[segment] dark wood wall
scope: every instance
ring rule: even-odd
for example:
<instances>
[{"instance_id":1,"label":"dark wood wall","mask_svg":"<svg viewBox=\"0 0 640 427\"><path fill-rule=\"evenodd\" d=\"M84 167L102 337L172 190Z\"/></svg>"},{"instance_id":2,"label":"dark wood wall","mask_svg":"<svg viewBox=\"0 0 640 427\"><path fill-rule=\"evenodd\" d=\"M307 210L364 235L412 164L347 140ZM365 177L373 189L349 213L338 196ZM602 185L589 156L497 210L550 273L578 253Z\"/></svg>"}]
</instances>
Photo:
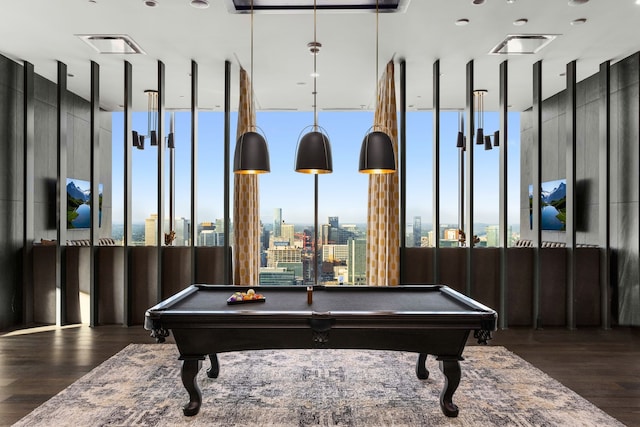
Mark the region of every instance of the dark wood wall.
<instances>
[{"instance_id":1,"label":"dark wood wall","mask_svg":"<svg viewBox=\"0 0 640 427\"><path fill-rule=\"evenodd\" d=\"M540 309L538 325L532 325L533 299L533 264L534 252L533 248L507 248L507 279L505 297L505 312L500 313L500 248L475 248L473 258L474 264L471 297L496 310L500 316L506 316L507 326L566 326L567 288L566 248L541 248L542 273L540 296ZM576 261L579 266L578 286L575 291L576 299L575 310L577 326L601 326L601 309L599 271L599 248L577 248L576 253ZM439 257L441 278L440 283L466 294L466 248L441 248ZM402 251L406 267L405 284L416 284L433 283L433 248L407 248Z\"/></svg>"},{"instance_id":2,"label":"dark wood wall","mask_svg":"<svg viewBox=\"0 0 640 427\"><path fill-rule=\"evenodd\" d=\"M610 216L609 229L611 239L612 261L612 281L617 299L612 307L620 324L640 326L640 164L640 52L611 65L610 71L610 98L611 110L609 199ZM605 196L600 191L600 159L601 155L600 116L601 94L599 76L596 74L578 83L576 89L576 243L600 245L601 234L599 223L600 205ZM567 177L566 158L566 91L562 91L542 102L542 181L556 180ZM521 238L531 240L533 231L529 230L528 186L532 184L533 170L532 110L521 113L521 179L520 190L521 212ZM565 232L542 231L542 241L565 242ZM576 272L581 278L585 275L581 265ZM576 291L576 298L582 298L581 294ZM552 292L543 288L544 293Z\"/></svg>"}]
</instances>

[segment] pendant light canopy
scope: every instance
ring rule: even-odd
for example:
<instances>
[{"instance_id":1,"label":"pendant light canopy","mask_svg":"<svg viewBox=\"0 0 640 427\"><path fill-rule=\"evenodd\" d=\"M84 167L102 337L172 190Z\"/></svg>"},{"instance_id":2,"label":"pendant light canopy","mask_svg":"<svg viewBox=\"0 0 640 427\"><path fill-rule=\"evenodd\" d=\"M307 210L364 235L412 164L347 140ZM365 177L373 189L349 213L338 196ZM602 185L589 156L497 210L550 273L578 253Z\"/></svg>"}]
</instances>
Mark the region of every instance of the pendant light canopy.
<instances>
[{"instance_id":1,"label":"pendant light canopy","mask_svg":"<svg viewBox=\"0 0 640 427\"><path fill-rule=\"evenodd\" d=\"M393 147L393 143L389 135L381 130L366 133L362 143L359 162L359 169L360 173L373 174L393 173L396 169L396 165L395 152ZM378 25L379 13L378 0L376 0L376 66L376 100L378 100L378 44Z\"/></svg>"},{"instance_id":2,"label":"pendant light canopy","mask_svg":"<svg viewBox=\"0 0 640 427\"><path fill-rule=\"evenodd\" d=\"M316 32L316 1L314 0L314 41L307 44L314 59L313 64L313 76L314 82L313 95L314 125L305 127L301 134L307 129L312 128L312 130L300 138L297 145L295 171L300 173L315 174L324 174L333 173L331 148L328 136L321 127L318 126L317 105L317 56L322 45L317 41Z\"/></svg>"},{"instance_id":3,"label":"pendant light canopy","mask_svg":"<svg viewBox=\"0 0 640 427\"><path fill-rule=\"evenodd\" d=\"M241 135L237 140L234 155L234 173L239 174L260 174L270 172L270 163L267 143L265 138L259 133L253 130L249 130ZM251 2L251 44L250 95L250 109L254 109L253 96L253 20L254 16L253 11L253 0ZM256 129L255 124L252 122L252 129Z\"/></svg>"}]
</instances>

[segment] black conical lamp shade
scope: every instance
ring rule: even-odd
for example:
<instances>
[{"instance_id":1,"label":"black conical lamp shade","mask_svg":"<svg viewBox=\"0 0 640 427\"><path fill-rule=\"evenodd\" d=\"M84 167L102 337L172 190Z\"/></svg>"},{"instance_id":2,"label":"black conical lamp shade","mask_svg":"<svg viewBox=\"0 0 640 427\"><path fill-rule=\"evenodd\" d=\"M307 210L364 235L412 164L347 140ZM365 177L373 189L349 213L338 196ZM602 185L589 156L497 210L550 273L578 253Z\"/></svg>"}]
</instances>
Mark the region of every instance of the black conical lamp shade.
<instances>
[{"instance_id":1,"label":"black conical lamp shade","mask_svg":"<svg viewBox=\"0 0 640 427\"><path fill-rule=\"evenodd\" d=\"M392 173L396 170L395 161L395 155L391 139L386 133L379 131L374 131L367 134L363 141L360 154L359 165L359 172L370 174Z\"/></svg>"},{"instance_id":2,"label":"black conical lamp shade","mask_svg":"<svg viewBox=\"0 0 640 427\"><path fill-rule=\"evenodd\" d=\"M457 135L457 140L456 147L459 148L464 148L464 137L463 133L459 131Z\"/></svg>"},{"instance_id":3,"label":"black conical lamp shade","mask_svg":"<svg viewBox=\"0 0 640 427\"><path fill-rule=\"evenodd\" d=\"M484 146L485 150L491 150L492 148L491 137L488 135L487 134L484 138Z\"/></svg>"},{"instance_id":4,"label":"black conical lamp shade","mask_svg":"<svg viewBox=\"0 0 640 427\"><path fill-rule=\"evenodd\" d=\"M269 155L266 141L263 136L256 132L250 131L240 135L236 144L234 156L234 173L241 174L258 174L270 172L270 166Z\"/></svg>"},{"instance_id":5,"label":"black conical lamp shade","mask_svg":"<svg viewBox=\"0 0 640 427\"><path fill-rule=\"evenodd\" d=\"M298 148L296 159L295 171L300 173L323 174L332 172L332 158L330 142L327 136L320 132L316 131L312 131L304 135L301 139Z\"/></svg>"},{"instance_id":6,"label":"black conical lamp shade","mask_svg":"<svg viewBox=\"0 0 640 427\"><path fill-rule=\"evenodd\" d=\"M483 128L478 128L476 134L476 144L479 145L483 144L484 142L484 135Z\"/></svg>"}]
</instances>

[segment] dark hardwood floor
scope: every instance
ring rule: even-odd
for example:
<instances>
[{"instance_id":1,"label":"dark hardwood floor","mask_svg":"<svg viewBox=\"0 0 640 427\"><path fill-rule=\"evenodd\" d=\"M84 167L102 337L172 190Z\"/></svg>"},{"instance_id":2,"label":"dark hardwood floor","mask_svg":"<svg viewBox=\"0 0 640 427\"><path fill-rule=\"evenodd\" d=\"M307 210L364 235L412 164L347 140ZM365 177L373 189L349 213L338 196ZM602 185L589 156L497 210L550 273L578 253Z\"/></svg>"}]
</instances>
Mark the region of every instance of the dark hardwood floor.
<instances>
[{"instance_id":1,"label":"dark hardwood floor","mask_svg":"<svg viewBox=\"0 0 640 427\"><path fill-rule=\"evenodd\" d=\"M640 328L616 328L611 330L591 329L568 330L564 329L531 330L510 328L496 332L490 344L504 346L584 397L606 412L629 426L640 426ZM154 341L142 327L103 326L92 328L85 326L72 326L63 328L49 327L9 332L0 332L0 425L10 425L130 343L153 343Z\"/></svg>"}]
</instances>

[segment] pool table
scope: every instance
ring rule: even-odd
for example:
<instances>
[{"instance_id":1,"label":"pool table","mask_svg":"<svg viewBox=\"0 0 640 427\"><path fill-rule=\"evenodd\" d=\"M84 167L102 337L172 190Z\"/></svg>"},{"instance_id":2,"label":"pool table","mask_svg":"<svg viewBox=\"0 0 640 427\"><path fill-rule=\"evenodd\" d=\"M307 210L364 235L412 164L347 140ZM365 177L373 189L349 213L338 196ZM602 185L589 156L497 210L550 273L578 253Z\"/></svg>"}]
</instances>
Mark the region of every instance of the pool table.
<instances>
[{"instance_id":1,"label":"pool table","mask_svg":"<svg viewBox=\"0 0 640 427\"><path fill-rule=\"evenodd\" d=\"M497 312L443 285L412 285L388 287L360 286L314 286L310 296L306 286L255 286L254 290L265 297L263 301L231 304L226 301L235 292L246 292L251 287L241 286L195 284L147 310L144 326L158 342L164 342L171 329L183 363L180 377L191 399L183 409L185 416L198 414L203 396L195 379L203 360L208 356L212 365L207 372L209 378L217 378L219 371L217 353L242 350L319 348L393 350L418 353L416 372L418 379L427 379L429 374L425 364L428 353L435 356L446 379L440 398L440 406L445 416L454 417L458 415L458 407L451 401L461 379L460 364L464 348L471 330L480 343L486 343L497 326Z\"/></svg>"}]
</instances>

